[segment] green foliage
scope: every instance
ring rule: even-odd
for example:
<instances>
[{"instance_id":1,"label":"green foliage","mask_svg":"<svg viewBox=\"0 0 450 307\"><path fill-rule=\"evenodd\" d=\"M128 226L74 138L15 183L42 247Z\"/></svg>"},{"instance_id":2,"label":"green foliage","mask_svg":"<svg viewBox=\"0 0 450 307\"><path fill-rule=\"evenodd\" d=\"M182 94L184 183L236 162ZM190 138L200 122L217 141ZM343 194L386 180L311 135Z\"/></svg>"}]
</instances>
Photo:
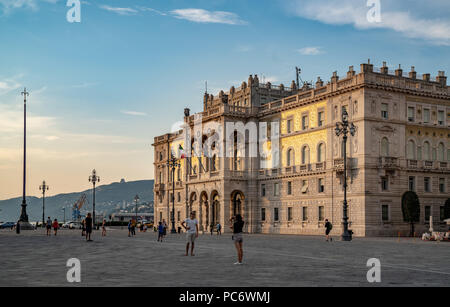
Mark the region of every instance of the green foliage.
<instances>
[{"instance_id":1,"label":"green foliage","mask_svg":"<svg viewBox=\"0 0 450 307\"><path fill-rule=\"evenodd\" d=\"M421 221L420 220L420 204L419 199L416 193L412 191L408 191L403 194L402 199L402 208L403 218L405 222L413 223Z\"/></svg>"}]
</instances>

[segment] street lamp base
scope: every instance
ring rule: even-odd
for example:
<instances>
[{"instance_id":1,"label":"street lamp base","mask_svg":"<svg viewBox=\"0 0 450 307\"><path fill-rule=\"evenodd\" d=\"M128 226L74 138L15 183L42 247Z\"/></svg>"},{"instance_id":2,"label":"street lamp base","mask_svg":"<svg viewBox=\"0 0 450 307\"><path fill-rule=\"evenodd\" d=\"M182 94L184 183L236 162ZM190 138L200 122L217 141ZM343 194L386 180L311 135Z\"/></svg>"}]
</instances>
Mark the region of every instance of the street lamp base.
<instances>
[{"instance_id":1,"label":"street lamp base","mask_svg":"<svg viewBox=\"0 0 450 307\"><path fill-rule=\"evenodd\" d=\"M171 229L171 234L177 234L177 231L175 229Z\"/></svg>"},{"instance_id":2,"label":"street lamp base","mask_svg":"<svg viewBox=\"0 0 450 307\"><path fill-rule=\"evenodd\" d=\"M20 230L35 230L35 227L31 224L29 222L23 221L19 221L19 224Z\"/></svg>"},{"instance_id":3,"label":"street lamp base","mask_svg":"<svg viewBox=\"0 0 450 307\"><path fill-rule=\"evenodd\" d=\"M341 237L342 241L352 241L352 235L351 233L347 231L348 232L344 232Z\"/></svg>"}]
</instances>

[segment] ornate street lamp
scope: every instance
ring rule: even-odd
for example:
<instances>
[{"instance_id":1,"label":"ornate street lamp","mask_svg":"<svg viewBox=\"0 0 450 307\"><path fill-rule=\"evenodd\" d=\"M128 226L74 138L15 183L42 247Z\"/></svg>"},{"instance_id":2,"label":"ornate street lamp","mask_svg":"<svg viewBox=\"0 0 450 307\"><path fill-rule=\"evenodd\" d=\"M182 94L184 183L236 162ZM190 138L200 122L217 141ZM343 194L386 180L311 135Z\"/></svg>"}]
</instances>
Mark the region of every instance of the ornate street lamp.
<instances>
[{"instance_id":1,"label":"ornate street lamp","mask_svg":"<svg viewBox=\"0 0 450 307\"><path fill-rule=\"evenodd\" d=\"M138 195L137 194L134 198L135 204L135 214L136 224L138 220L138 203L140 199Z\"/></svg>"},{"instance_id":2,"label":"ornate street lamp","mask_svg":"<svg viewBox=\"0 0 450 307\"><path fill-rule=\"evenodd\" d=\"M181 165L173 155L171 153L171 156L167 162L167 165L172 172L172 210L171 219L172 227L171 232L172 234L176 234L177 232L175 228L175 172L176 168L181 166Z\"/></svg>"},{"instance_id":3,"label":"ornate street lamp","mask_svg":"<svg viewBox=\"0 0 450 307\"><path fill-rule=\"evenodd\" d=\"M45 223L45 192L49 190L49 186L46 184L45 180L41 183L43 184L39 186L39 190L41 190L43 195L42 215L42 220L43 226Z\"/></svg>"},{"instance_id":4,"label":"ornate street lamp","mask_svg":"<svg viewBox=\"0 0 450 307\"><path fill-rule=\"evenodd\" d=\"M27 206L26 201L26 108L27 96L29 96L29 91L28 93L25 87L24 91L20 94L24 96L24 137L23 158L23 195L21 207L21 213L19 221L21 225L20 225L22 229L31 229L31 225L29 223L28 217L26 209Z\"/></svg>"},{"instance_id":5,"label":"ornate street lamp","mask_svg":"<svg viewBox=\"0 0 450 307\"><path fill-rule=\"evenodd\" d=\"M95 186L97 182L100 182L100 178L97 174L95 169L94 169L91 176L89 176L89 182L92 182L93 186L93 228L95 229L96 218L95 213Z\"/></svg>"},{"instance_id":6,"label":"ornate street lamp","mask_svg":"<svg viewBox=\"0 0 450 307\"><path fill-rule=\"evenodd\" d=\"M343 135L343 147L344 169L344 190L343 213L343 228L342 241L352 241L352 235L348 229L348 215L347 192L347 158L346 145L349 132L351 136L355 136L356 128L352 122L349 126L348 117L348 113L344 107L342 110L342 123L337 122L335 130L336 136Z\"/></svg>"}]
</instances>

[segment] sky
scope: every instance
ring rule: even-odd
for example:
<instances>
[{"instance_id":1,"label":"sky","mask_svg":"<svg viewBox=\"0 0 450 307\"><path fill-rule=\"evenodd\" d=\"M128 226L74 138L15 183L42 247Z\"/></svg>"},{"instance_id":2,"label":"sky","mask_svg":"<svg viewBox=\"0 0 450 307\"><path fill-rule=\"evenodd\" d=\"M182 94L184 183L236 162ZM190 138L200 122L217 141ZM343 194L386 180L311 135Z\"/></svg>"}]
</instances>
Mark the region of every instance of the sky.
<instances>
[{"instance_id":1,"label":"sky","mask_svg":"<svg viewBox=\"0 0 450 307\"><path fill-rule=\"evenodd\" d=\"M194 112L201 111L205 82L208 81L208 91L214 93L247 80L250 74L258 74L262 80L289 85L295 77L295 66L301 66L303 80L329 80L334 70L343 77L351 64L356 69L369 58L378 67L385 61L394 70L400 63L406 72L412 65L420 73L431 73L434 77L439 70L450 71L450 0L421 1L417 0L180 0L95 0L80 1L81 22L67 22L69 8L66 0L0 0L0 200L22 195L23 98L20 94L25 86L30 93L27 105L28 118L27 195L40 196L39 186L44 179L50 186L49 195L85 190L91 187L88 178L94 167L104 184L125 180L153 179L153 137L169 132L174 122L182 120L184 107L189 107Z\"/></svg>"}]
</instances>

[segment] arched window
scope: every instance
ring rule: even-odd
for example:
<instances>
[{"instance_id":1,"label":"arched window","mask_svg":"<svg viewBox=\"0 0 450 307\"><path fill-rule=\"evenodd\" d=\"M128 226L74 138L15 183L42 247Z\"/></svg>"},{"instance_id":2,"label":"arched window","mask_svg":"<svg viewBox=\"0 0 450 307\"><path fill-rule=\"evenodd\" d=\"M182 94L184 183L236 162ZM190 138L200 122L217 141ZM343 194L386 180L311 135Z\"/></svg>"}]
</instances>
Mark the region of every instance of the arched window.
<instances>
[{"instance_id":1,"label":"arched window","mask_svg":"<svg viewBox=\"0 0 450 307\"><path fill-rule=\"evenodd\" d=\"M438 160L442 162L445 161L445 147L443 143L439 143L438 148Z\"/></svg>"},{"instance_id":2,"label":"arched window","mask_svg":"<svg viewBox=\"0 0 450 307\"><path fill-rule=\"evenodd\" d=\"M295 164L294 155L294 151L291 147L291 149L288 149L286 158L287 160L286 159L287 165L288 167L293 166Z\"/></svg>"},{"instance_id":3,"label":"arched window","mask_svg":"<svg viewBox=\"0 0 450 307\"><path fill-rule=\"evenodd\" d=\"M407 149L406 156L407 154L407 159L411 160L415 160L416 158L415 152L416 154L415 144L413 140L409 140L407 144Z\"/></svg>"},{"instance_id":4,"label":"arched window","mask_svg":"<svg viewBox=\"0 0 450 307\"><path fill-rule=\"evenodd\" d=\"M317 162L324 162L325 160L325 145L324 143L320 143L318 146L317 155Z\"/></svg>"},{"instance_id":5,"label":"arched window","mask_svg":"<svg viewBox=\"0 0 450 307\"><path fill-rule=\"evenodd\" d=\"M381 156L386 157L390 156L389 155L389 142L387 138L385 136L381 141Z\"/></svg>"},{"instance_id":6,"label":"arched window","mask_svg":"<svg viewBox=\"0 0 450 307\"><path fill-rule=\"evenodd\" d=\"M423 146L423 159L427 161L431 160L430 159L430 143L427 141L426 141Z\"/></svg>"},{"instance_id":7,"label":"arched window","mask_svg":"<svg viewBox=\"0 0 450 307\"><path fill-rule=\"evenodd\" d=\"M301 160L302 164L309 164L310 162L310 151L308 146L306 145L302 147L302 158Z\"/></svg>"}]
</instances>

